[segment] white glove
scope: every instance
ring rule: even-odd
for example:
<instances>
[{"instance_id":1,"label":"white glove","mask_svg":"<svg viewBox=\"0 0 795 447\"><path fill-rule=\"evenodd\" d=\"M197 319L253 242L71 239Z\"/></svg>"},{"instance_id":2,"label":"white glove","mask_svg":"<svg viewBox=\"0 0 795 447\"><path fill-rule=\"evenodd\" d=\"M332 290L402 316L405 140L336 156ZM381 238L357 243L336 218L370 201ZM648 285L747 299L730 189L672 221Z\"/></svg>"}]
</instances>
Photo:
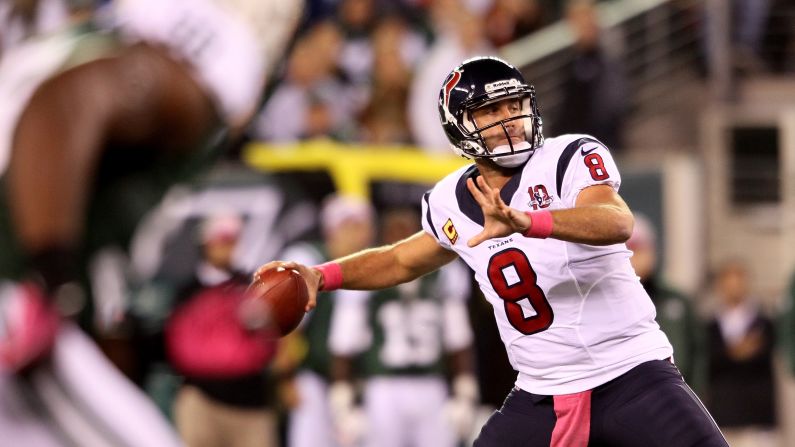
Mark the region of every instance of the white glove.
<instances>
[{"instance_id":1,"label":"white glove","mask_svg":"<svg viewBox=\"0 0 795 447\"><path fill-rule=\"evenodd\" d=\"M454 378L452 386L452 394L445 406L445 415L451 426L454 430L459 439L466 441L471 437L476 416L477 404L479 400L478 386L475 378L470 374L460 374Z\"/></svg>"},{"instance_id":2,"label":"white glove","mask_svg":"<svg viewBox=\"0 0 795 447\"><path fill-rule=\"evenodd\" d=\"M348 382L344 381L336 381L330 387L328 396L334 432L338 443L343 446L353 446L359 443L364 433L366 423L363 411L355 405L355 392L352 385Z\"/></svg>"}]
</instances>

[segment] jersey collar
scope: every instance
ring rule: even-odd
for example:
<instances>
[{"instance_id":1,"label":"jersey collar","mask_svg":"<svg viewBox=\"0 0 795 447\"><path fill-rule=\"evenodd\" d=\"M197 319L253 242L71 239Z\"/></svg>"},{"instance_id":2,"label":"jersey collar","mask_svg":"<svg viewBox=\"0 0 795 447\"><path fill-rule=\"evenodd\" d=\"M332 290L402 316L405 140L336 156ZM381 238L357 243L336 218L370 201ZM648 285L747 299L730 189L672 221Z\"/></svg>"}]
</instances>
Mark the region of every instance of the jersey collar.
<instances>
[{"instance_id":1,"label":"jersey collar","mask_svg":"<svg viewBox=\"0 0 795 447\"><path fill-rule=\"evenodd\" d=\"M467 188L466 184L466 180L471 177L474 181L480 174L476 165L472 165L460 177L456 185L456 197L459 210L471 220L481 226L484 226L484 216L481 208ZM500 191L500 195L502 199L506 204L510 204L512 198L518 189L524 166L514 174Z\"/></svg>"}]
</instances>

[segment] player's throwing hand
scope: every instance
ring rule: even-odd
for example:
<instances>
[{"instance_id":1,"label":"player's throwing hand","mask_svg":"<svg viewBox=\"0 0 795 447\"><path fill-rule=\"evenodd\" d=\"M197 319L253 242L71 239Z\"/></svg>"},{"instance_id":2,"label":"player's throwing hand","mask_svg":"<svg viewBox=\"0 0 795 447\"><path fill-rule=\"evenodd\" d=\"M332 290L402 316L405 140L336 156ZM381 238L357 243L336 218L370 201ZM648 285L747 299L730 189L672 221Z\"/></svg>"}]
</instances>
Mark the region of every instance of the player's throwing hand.
<instances>
[{"instance_id":1,"label":"player's throwing hand","mask_svg":"<svg viewBox=\"0 0 795 447\"><path fill-rule=\"evenodd\" d=\"M322 275L315 269L295 262L285 261L272 261L261 266L254 274L254 279L258 279L261 273L272 268L280 267L297 270L304 279L306 283L308 292L308 301L305 310L308 312L316 306L316 299L318 290L322 287L321 281Z\"/></svg>"},{"instance_id":2,"label":"player's throwing hand","mask_svg":"<svg viewBox=\"0 0 795 447\"><path fill-rule=\"evenodd\" d=\"M467 187L482 209L484 216L484 229L468 241L468 247L475 247L485 240L507 236L514 233L523 233L529 229L532 222L530 216L505 204L500 195L500 190L489 186L482 176L477 176L477 186L471 178L467 179Z\"/></svg>"}]
</instances>

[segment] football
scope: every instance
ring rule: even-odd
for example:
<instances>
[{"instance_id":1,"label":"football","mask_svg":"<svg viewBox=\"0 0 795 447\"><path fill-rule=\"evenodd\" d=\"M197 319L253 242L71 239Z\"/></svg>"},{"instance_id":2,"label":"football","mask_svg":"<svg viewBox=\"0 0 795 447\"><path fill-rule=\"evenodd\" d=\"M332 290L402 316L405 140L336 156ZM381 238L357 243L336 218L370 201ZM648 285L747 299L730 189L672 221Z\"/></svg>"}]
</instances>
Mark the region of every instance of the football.
<instances>
[{"instance_id":1,"label":"football","mask_svg":"<svg viewBox=\"0 0 795 447\"><path fill-rule=\"evenodd\" d=\"M308 301L308 292L305 281L297 270L276 267L262 272L254 280L249 288L249 293L256 299L265 305L271 327L281 336L287 335L295 329L301 321L305 313L305 307Z\"/></svg>"}]
</instances>

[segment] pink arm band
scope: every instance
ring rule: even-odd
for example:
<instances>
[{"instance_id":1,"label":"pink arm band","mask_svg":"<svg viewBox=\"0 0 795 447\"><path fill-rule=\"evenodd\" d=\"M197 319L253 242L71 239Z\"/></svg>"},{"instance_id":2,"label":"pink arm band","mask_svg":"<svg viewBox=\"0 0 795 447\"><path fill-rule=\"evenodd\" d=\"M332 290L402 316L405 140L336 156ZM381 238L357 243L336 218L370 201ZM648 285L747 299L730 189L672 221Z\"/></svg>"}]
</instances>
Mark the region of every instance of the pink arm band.
<instances>
[{"instance_id":1,"label":"pink arm band","mask_svg":"<svg viewBox=\"0 0 795 447\"><path fill-rule=\"evenodd\" d=\"M533 238L540 238L542 239L547 238L552 234L553 228L553 218L551 212L547 210L542 211L526 212L526 213L531 219L531 225L523 234L523 236Z\"/></svg>"},{"instance_id":2,"label":"pink arm band","mask_svg":"<svg viewBox=\"0 0 795 447\"><path fill-rule=\"evenodd\" d=\"M331 291L339 289L343 282L342 270L340 264L333 262L327 262L313 267L321 272L323 279L323 286L320 290L327 291Z\"/></svg>"}]
</instances>

